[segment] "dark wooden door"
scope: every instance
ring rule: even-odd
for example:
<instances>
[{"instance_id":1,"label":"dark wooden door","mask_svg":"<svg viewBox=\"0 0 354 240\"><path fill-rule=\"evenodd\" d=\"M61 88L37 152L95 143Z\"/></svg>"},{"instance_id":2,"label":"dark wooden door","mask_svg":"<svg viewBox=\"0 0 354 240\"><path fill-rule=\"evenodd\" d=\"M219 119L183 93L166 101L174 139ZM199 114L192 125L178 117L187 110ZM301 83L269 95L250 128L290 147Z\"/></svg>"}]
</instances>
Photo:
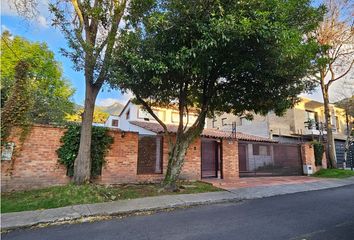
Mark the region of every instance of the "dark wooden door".
<instances>
[{"instance_id":1,"label":"dark wooden door","mask_svg":"<svg viewBox=\"0 0 354 240\"><path fill-rule=\"evenodd\" d=\"M247 149L246 146L248 146L244 144L240 144L238 145L239 157L239 171L247 171L247 167L246 150Z\"/></svg>"},{"instance_id":2,"label":"dark wooden door","mask_svg":"<svg viewBox=\"0 0 354 240\"><path fill-rule=\"evenodd\" d=\"M203 140L202 143L202 177L217 177L217 163L218 165L217 158L217 143L218 142L214 141Z\"/></svg>"}]
</instances>

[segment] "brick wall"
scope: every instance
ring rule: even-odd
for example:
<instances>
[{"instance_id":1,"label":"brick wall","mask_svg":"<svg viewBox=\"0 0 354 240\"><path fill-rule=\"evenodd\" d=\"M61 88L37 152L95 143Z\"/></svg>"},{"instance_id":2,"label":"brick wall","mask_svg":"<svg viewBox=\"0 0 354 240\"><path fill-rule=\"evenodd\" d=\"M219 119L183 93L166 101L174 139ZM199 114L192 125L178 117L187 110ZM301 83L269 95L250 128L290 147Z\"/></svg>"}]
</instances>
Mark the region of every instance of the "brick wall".
<instances>
[{"instance_id":1,"label":"brick wall","mask_svg":"<svg viewBox=\"0 0 354 240\"><path fill-rule=\"evenodd\" d=\"M66 167L58 163L56 151L60 146L60 138L66 129L61 128L37 126L33 126L31 131L22 145L22 148L18 138L19 134L19 128L13 131L9 140L15 142L15 148L14 155L11 161L1 161L1 183L2 191L6 191L33 188L39 188L56 185L60 185L68 183L69 179L66 175Z\"/></svg>"},{"instance_id":2,"label":"brick wall","mask_svg":"<svg viewBox=\"0 0 354 240\"><path fill-rule=\"evenodd\" d=\"M222 140L222 154L223 152L222 160L222 164L223 178L226 180L235 179L239 178L239 170L238 147L238 143L239 142L235 141Z\"/></svg>"},{"instance_id":3,"label":"brick wall","mask_svg":"<svg viewBox=\"0 0 354 240\"><path fill-rule=\"evenodd\" d=\"M301 145L301 150L302 160L304 165L311 165L314 173L322 168L327 168L327 161L325 152L324 152L322 160L322 166L316 166L315 164L315 160L314 149L313 145L309 143L306 143Z\"/></svg>"},{"instance_id":4,"label":"brick wall","mask_svg":"<svg viewBox=\"0 0 354 240\"><path fill-rule=\"evenodd\" d=\"M181 179L194 180L200 180L201 178L201 141L200 139L196 139L190 146L186 153L184 165L183 164L180 176ZM168 140L167 138L163 138L163 173L165 173L167 169L168 163L168 157L169 147ZM171 141L175 141L174 137Z\"/></svg>"},{"instance_id":5,"label":"brick wall","mask_svg":"<svg viewBox=\"0 0 354 240\"><path fill-rule=\"evenodd\" d=\"M31 131L20 148L19 134L18 130L13 131L9 140L16 143L15 153L11 161L1 161L1 183L2 191L21 190L67 184L71 180L66 175L66 167L58 162L58 157L55 151L61 146L60 139L65 132L65 128L39 125L33 126ZM106 162L103 166L101 176L94 180L98 184L116 184L138 182L154 182L162 180L167 168L168 160L168 144L167 139L163 139L163 174L137 174L138 148L139 134L134 132L122 132L118 130L111 130L109 134L114 138L114 142L111 147L106 157ZM196 139L191 145L187 151L184 164L180 176L183 179L196 180L201 180L201 139ZM238 178L238 153L237 142L222 141L223 157L223 175L225 179Z\"/></svg>"},{"instance_id":6,"label":"brick wall","mask_svg":"<svg viewBox=\"0 0 354 240\"><path fill-rule=\"evenodd\" d=\"M185 159L184 165L182 168L181 174L181 178L188 179L193 179L197 180L201 179L201 139L199 138L192 143L187 151Z\"/></svg>"}]
</instances>

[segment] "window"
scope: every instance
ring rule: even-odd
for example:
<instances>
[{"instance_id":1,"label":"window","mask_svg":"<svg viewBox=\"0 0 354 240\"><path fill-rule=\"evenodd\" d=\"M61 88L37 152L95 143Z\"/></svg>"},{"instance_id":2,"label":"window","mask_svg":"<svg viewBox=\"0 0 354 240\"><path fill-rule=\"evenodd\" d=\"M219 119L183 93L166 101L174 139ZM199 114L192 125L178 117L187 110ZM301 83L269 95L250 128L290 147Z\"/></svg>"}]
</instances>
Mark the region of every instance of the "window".
<instances>
[{"instance_id":1,"label":"window","mask_svg":"<svg viewBox=\"0 0 354 240\"><path fill-rule=\"evenodd\" d=\"M143 135L139 135L138 150L138 155L137 174L162 174L162 162L163 148L163 144L162 137L160 136Z\"/></svg>"},{"instance_id":2,"label":"window","mask_svg":"<svg viewBox=\"0 0 354 240\"><path fill-rule=\"evenodd\" d=\"M142 108L139 108L138 111L138 117L139 119L150 120L155 120L155 119L152 115ZM165 111L161 110L153 110L154 113L160 120L165 121Z\"/></svg>"},{"instance_id":3,"label":"window","mask_svg":"<svg viewBox=\"0 0 354 240\"><path fill-rule=\"evenodd\" d=\"M338 116L335 116L336 130L337 131L339 131L340 125L339 119Z\"/></svg>"},{"instance_id":4,"label":"window","mask_svg":"<svg viewBox=\"0 0 354 240\"><path fill-rule=\"evenodd\" d=\"M216 124L215 126L215 122L217 122L216 118L214 117L213 116L212 123L212 128L215 128Z\"/></svg>"},{"instance_id":5,"label":"window","mask_svg":"<svg viewBox=\"0 0 354 240\"><path fill-rule=\"evenodd\" d=\"M222 123L222 126L225 126L226 124L226 122L227 118L223 118L221 119Z\"/></svg>"},{"instance_id":6,"label":"window","mask_svg":"<svg viewBox=\"0 0 354 240\"><path fill-rule=\"evenodd\" d=\"M128 109L126 113L126 119L128 120L130 117L130 109Z\"/></svg>"},{"instance_id":7,"label":"window","mask_svg":"<svg viewBox=\"0 0 354 240\"><path fill-rule=\"evenodd\" d=\"M189 114L187 119L187 115L185 114L184 113L183 119L184 123L186 123L188 119L188 124L193 124L196 120L198 116L194 114ZM171 122L174 123L179 123L179 113L177 112L172 112L171 117Z\"/></svg>"},{"instance_id":8,"label":"window","mask_svg":"<svg viewBox=\"0 0 354 240\"><path fill-rule=\"evenodd\" d=\"M263 145L253 144L253 155L268 156L270 155L269 146L267 145Z\"/></svg>"},{"instance_id":9,"label":"window","mask_svg":"<svg viewBox=\"0 0 354 240\"><path fill-rule=\"evenodd\" d=\"M114 127L118 127L118 123L119 123L117 119L113 119L111 123L112 126Z\"/></svg>"},{"instance_id":10,"label":"window","mask_svg":"<svg viewBox=\"0 0 354 240\"><path fill-rule=\"evenodd\" d=\"M307 124L309 130L310 129L317 129L318 131L318 126L316 125L318 122L318 116L317 112L313 112L313 111L306 110L305 120Z\"/></svg>"}]
</instances>

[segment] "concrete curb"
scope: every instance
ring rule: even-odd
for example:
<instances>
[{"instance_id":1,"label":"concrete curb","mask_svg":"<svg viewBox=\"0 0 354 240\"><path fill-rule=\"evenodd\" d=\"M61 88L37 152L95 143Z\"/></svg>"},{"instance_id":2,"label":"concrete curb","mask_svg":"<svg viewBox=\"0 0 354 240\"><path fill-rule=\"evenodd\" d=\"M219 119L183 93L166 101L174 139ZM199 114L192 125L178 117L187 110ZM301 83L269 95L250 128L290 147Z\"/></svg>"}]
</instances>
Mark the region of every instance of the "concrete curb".
<instances>
[{"instance_id":1,"label":"concrete curb","mask_svg":"<svg viewBox=\"0 0 354 240\"><path fill-rule=\"evenodd\" d=\"M126 215L139 212L154 211L173 208L186 207L197 205L215 203L219 203L236 200L233 193L224 191L220 192L212 192L196 194L166 195L154 197L149 197L127 200L121 200L113 202L108 202L93 204L86 204L43 210L17 212L1 214L1 231L12 230L12 229L29 227L45 223L52 223L78 219L86 217L103 216Z\"/></svg>"},{"instance_id":2,"label":"concrete curb","mask_svg":"<svg viewBox=\"0 0 354 240\"><path fill-rule=\"evenodd\" d=\"M75 220L86 217L102 216L123 215L133 214L138 212L155 211L166 209L185 207L200 205L233 201L239 201L249 199L253 199L300 192L312 191L339 187L354 184L354 178L342 180L324 180L316 182L297 184L289 184L257 187L247 188L243 188L227 191L192 194L168 195L154 197L150 197L128 200L120 200L120 201L91 204L75 205L66 207L51 209L1 214L1 231L34 226L39 224L48 223L53 223L71 220Z\"/></svg>"}]
</instances>

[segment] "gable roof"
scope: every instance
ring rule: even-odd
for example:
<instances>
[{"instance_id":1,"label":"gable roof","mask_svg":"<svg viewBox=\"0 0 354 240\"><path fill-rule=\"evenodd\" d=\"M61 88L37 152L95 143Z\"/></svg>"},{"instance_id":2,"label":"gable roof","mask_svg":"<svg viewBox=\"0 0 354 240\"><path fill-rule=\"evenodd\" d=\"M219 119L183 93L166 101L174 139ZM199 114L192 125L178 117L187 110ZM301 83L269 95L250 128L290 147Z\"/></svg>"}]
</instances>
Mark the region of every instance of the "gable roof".
<instances>
[{"instance_id":1,"label":"gable roof","mask_svg":"<svg viewBox=\"0 0 354 240\"><path fill-rule=\"evenodd\" d=\"M118 116L121 117L122 114L125 110L131 101L132 100L128 100L128 101L123 108Z\"/></svg>"},{"instance_id":2,"label":"gable roof","mask_svg":"<svg viewBox=\"0 0 354 240\"><path fill-rule=\"evenodd\" d=\"M130 123L134 125L145 129L155 133L164 133L164 131L161 125L157 123L150 122L134 121L129 121ZM211 129L205 128L207 129L204 129L201 135L202 137L219 138L230 138L233 134L229 131L224 131L215 129ZM242 133L237 131L236 135L236 139L244 141L268 142L277 142L277 141L270 139L266 138ZM178 126L176 125L166 124L169 133L176 133L178 128Z\"/></svg>"}]
</instances>

